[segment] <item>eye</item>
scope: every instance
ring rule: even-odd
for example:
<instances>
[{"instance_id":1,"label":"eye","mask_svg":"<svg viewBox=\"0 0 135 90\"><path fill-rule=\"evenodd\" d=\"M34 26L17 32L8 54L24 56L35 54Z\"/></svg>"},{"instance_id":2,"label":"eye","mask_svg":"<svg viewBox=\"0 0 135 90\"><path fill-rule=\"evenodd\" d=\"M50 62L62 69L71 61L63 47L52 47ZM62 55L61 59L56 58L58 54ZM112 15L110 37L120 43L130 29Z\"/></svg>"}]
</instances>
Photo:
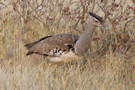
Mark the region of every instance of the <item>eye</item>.
<instances>
[{"instance_id":1,"label":"eye","mask_svg":"<svg viewBox=\"0 0 135 90\"><path fill-rule=\"evenodd\" d=\"M95 23L96 22L100 22L98 20L94 18Z\"/></svg>"}]
</instances>

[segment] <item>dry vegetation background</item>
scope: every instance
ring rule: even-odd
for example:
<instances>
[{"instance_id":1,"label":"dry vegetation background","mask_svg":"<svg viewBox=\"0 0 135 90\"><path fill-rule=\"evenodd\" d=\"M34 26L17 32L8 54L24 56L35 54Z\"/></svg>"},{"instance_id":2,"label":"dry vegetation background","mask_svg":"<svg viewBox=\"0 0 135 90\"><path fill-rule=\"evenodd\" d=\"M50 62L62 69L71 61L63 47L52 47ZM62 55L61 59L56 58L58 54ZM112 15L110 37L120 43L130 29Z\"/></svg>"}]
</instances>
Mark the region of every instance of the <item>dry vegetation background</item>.
<instances>
[{"instance_id":1,"label":"dry vegetation background","mask_svg":"<svg viewBox=\"0 0 135 90\"><path fill-rule=\"evenodd\" d=\"M97 90L135 90L135 5L135 0L1 0L0 3L0 90L53 90ZM106 31L103 27L98 27L94 34L93 40L91 46L91 50L90 54L83 58L80 58L77 62L61 63L57 64L51 63L47 63L43 57L35 56L35 55L27 57L25 55L27 51L24 45L27 43L37 40L42 37L49 35L54 35L62 33L68 33L80 35L83 31L87 20L87 12L89 11L93 12L103 17L107 26L110 28L110 31Z\"/></svg>"}]
</instances>

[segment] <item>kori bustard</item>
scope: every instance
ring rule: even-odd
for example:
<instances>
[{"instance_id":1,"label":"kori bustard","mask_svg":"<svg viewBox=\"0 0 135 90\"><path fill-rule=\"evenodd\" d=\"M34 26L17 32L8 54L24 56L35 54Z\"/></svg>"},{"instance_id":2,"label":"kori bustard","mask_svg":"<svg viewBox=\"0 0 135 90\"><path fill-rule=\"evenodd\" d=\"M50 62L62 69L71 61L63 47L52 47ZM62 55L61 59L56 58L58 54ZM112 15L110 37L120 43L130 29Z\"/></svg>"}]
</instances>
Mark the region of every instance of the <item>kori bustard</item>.
<instances>
[{"instance_id":1,"label":"kori bustard","mask_svg":"<svg viewBox=\"0 0 135 90\"><path fill-rule=\"evenodd\" d=\"M83 55L89 50L92 37L93 33L95 29L99 24L105 27L106 29L106 26L105 26L101 17L91 12L89 12L89 17L88 22L84 31L80 37L76 36L78 35L68 34L62 34L51 36L44 37L39 40L35 42L30 43L25 45L29 51L28 51L27 55L36 54L42 55L50 58L48 59L53 62L65 61L66 60L70 57L70 58L73 57L77 57Z\"/></svg>"}]
</instances>

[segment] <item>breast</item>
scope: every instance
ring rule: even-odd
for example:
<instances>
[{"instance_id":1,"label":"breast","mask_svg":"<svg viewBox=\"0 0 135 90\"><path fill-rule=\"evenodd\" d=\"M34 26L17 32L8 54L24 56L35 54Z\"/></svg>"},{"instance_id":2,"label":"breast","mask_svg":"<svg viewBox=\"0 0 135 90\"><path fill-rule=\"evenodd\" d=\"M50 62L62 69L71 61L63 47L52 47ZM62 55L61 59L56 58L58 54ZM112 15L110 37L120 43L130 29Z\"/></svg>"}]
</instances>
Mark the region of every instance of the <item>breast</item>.
<instances>
[{"instance_id":1,"label":"breast","mask_svg":"<svg viewBox=\"0 0 135 90\"><path fill-rule=\"evenodd\" d=\"M62 62L60 61L64 62L68 62L72 60L73 61L74 60L78 60L79 57L76 55L75 54L73 51L69 51L68 53L62 53L62 55L58 57L49 57L50 61L53 62Z\"/></svg>"}]
</instances>

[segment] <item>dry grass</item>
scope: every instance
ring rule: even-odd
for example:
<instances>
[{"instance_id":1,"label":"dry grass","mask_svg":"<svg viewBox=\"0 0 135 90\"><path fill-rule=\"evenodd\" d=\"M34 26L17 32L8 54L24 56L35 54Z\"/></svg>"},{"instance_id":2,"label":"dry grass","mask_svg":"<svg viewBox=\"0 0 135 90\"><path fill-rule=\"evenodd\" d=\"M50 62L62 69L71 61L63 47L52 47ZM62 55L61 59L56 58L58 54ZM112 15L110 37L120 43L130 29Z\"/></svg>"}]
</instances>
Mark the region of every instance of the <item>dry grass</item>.
<instances>
[{"instance_id":1,"label":"dry grass","mask_svg":"<svg viewBox=\"0 0 135 90\"><path fill-rule=\"evenodd\" d=\"M76 3L62 2L58 5L64 4L61 8L57 7L53 7L51 0L46 0L47 7L52 6L53 10L48 12L50 17L49 16L49 21L45 12L42 17L41 13L45 10L40 12L38 10L36 11L35 7L36 3L29 5L26 4L29 2L20 3L15 0L11 0L10 5L5 3L1 6L0 17L0 89L3 90L50 90L54 89L61 90L99 90L97 89L106 90L135 90L135 38L134 15L133 9L126 12L130 12L128 19L124 21L119 21L119 23L116 27L113 21L119 12L113 10L114 16L109 18L112 20L106 19L108 27L112 30L106 31L102 28L97 28L94 34L93 40L91 46L91 52L83 58L80 58L76 63L75 61L67 63L48 63L43 57L35 56L35 55L27 57L25 55L27 51L24 45L29 42L35 41L44 36L57 34L62 33L72 33L80 35L83 30L83 26L87 16L87 14L80 19L79 23L77 23L79 19L75 18L70 18L66 15L67 11L63 11L64 8L65 7L69 7L72 9L77 7ZM94 1L90 1L90 6L83 3L89 11L95 11L95 9L91 9L92 5L98 5ZM81 16L83 16L84 8L79 8ZM71 12L71 17L78 17L78 14L74 16ZM62 11L66 14L61 15ZM122 14L124 18L127 15ZM29 9L30 9L31 13L28 13ZM122 9L121 12L122 13L125 9ZM70 6L66 3L72 4ZM54 20L53 17L57 17ZM30 8L33 8L32 11ZM126 0L122 0L123 2ZM57 2L53 2L54 4ZM121 5L123 4L121 1ZM82 2L77 2L78 3Z\"/></svg>"}]
</instances>

